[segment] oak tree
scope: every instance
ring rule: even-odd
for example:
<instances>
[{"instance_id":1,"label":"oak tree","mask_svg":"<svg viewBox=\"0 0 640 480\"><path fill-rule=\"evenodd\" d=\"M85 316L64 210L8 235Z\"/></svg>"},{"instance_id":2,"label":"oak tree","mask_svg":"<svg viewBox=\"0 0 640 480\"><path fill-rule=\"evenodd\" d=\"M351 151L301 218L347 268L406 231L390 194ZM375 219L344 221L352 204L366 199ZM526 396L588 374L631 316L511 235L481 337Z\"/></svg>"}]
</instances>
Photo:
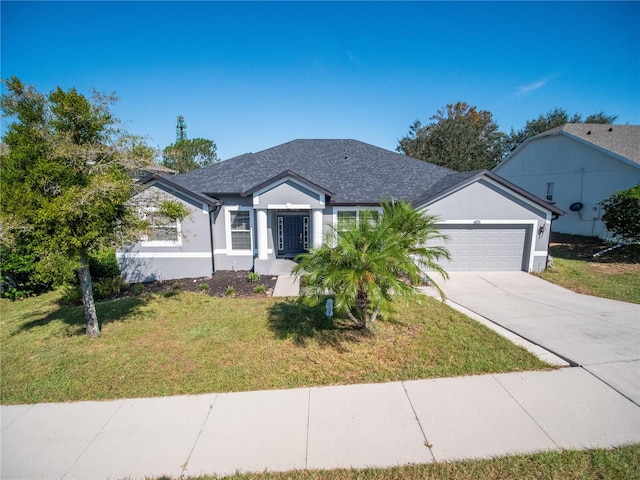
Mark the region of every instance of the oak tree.
<instances>
[{"instance_id":1,"label":"oak tree","mask_svg":"<svg viewBox=\"0 0 640 480\"><path fill-rule=\"evenodd\" d=\"M136 239L144 225L130 202L135 186L133 173L144 169L151 159L132 154L140 145L140 140L121 130L110 109L116 97L95 92L89 99L72 88L66 91L58 88L47 94L43 94L14 77L3 82L6 90L1 99L2 114L10 120L2 140L5 145L0 160L1 189L0 194L0 230L3 244L15 246L29 238L30 247L38 257L37 272L42 279L60 281L68 278L70 272L75 272L82 290L87 336L98 336L100 331L94 303L89 264L89 253L101 248L118 246Z\"/></svg>"},{"instance_id":2,"label":"oak tree","mask_svg":"<svg viewBox=\"0 0 640 480\"><path fill-rule=\"evenodd\" d=\"M446 105L430 118L432 122L424 126L418 121L411 125L409 133L399 141L397 151L419 159L458 171L466 171L480 169L492 169L502 157L502 145L503 135L494 121L491 113L485 110L480 110L464 102Z\"/></svg>"}]
</instances>

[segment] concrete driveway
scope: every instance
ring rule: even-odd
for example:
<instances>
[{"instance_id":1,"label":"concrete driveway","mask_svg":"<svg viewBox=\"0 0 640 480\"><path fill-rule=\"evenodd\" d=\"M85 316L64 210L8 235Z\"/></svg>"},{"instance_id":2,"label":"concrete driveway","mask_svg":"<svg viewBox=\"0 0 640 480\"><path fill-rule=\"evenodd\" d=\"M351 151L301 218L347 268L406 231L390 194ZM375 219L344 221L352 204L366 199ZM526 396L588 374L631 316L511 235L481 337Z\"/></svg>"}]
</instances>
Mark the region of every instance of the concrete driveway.
<instances>
[{"instance_id":1,"label":"concrete driveway","mask_svg":"<svg viewBox=\"0 0 640 480\"><path fill-rule=\"evenodd\" d=\"M639 405L640 401L640 305L599 298L575 293L523 272L451 272L449 280L439 282L449 300L513 332L569 361L573 365L581 366Z\"/></svg>"}]
</instances>

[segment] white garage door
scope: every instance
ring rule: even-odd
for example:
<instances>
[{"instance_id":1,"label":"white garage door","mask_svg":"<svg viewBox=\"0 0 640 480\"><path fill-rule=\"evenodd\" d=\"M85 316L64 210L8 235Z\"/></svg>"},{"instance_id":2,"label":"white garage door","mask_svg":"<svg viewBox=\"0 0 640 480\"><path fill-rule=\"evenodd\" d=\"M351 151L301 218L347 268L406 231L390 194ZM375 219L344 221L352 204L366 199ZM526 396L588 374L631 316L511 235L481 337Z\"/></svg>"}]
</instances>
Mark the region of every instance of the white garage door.
<instances>
[{"instance_id":1,"label":"white garage door","mask_svg":"<svg viewBox=\"0 0 640 480\"><path fill-rule=\"evenodd\" d=\"M485 271L489 270L508 271L526 270L527 265L525 260L526 246L526 227L521 225L514 226L500 225L443 225L439 227L440 232L449 236L451 240L447 243L439 241L430 243L434 245L444 245L449 251L452 257L451 261L443 261L442 265L446 271Z\"/></svg>"}]
</instances>

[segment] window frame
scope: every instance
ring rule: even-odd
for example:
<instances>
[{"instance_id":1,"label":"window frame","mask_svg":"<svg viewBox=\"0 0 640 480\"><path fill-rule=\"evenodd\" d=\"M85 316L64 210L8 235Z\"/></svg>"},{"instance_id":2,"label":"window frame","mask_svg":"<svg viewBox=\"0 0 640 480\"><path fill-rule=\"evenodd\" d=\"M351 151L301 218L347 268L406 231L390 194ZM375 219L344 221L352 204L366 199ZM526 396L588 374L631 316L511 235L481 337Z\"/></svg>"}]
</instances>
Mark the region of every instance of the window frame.
<instances>
[{"instance_id":1,"label":"window frame","mask_svg":"<svg viewBox=\"0 0 640 480\"><path fill-rule=\"evenodd\" d=\"M253 255L255 246L254 243L254 222L253 207L236 206L227 206L225 209L225 222L227 253L234 255ZM249 224L249 230L244 230L232 229L232 213L240 212L244 212L248 212ZM232 232L249 232L250 248L246 249L233 249Z\"/></svg>"},{"instance_id":2,"label":"window frame","mask_svg":"<svg viewBox=\"0 0 640 480\"><path fill-rule=\"evenodd\" d=\"M554 190L555 186L555 182L547 182L546 185L546 195L545 197L548 202L553 202Z\"/></svg>"},{"instance_id":3,"label":"window frame","mask_svg":"<svg viewBox=\"0 0 640 480\"><path fill-rule=\"evenodd\" d=\"M355 212L355 224L358 225L361 219L361 212L366 211L373 212L377 212L378 220L379 220L383 212L382 207L334 207L334 220L333 222L335 230L338 232L342 231L340 227L339 217L339 213L344 212Z\"/></svg>"},{"instance_id":4,"label":"window frame","mask_svg":"<svg viewBox=\"0 0 640 480\"><path fill-rule=\"evenodd\" d=\"M173 222L169 221L167 225L160 225L164 228L173 228L172 223L175 223L176 239L174 240L150 240L148 234L141 235L140 240L141 247L177 247L182 246L182 242L181 221L177 219ZM154 225L151 220L153 217L153 213L157 213L158 209L154 207L148 207L140 211L140 216L145 220L149 222L149 229L153 231ZM159 224L156 228L160 227Z\"/></svg>"}]
</instances>

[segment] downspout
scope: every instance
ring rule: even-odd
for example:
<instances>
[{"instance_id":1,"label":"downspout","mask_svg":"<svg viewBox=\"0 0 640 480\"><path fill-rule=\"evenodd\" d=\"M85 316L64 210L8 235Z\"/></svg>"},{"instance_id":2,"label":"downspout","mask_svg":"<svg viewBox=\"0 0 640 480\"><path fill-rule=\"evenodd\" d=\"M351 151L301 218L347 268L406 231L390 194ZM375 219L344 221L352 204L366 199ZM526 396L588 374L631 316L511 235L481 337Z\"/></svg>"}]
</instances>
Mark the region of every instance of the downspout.
<instances>
[{"instance_id":1,"label":"downspout","mask_svg":"<svg viewBox=\"0 0 640 480\"><path fill-rule=\"evenodd\" d=\"M212 214L218 209L218 206L216 206L211 210L209 212L209 216L210 238L210 245L212 257L211 256L212 276L215 272L215 260L214 247L213 226L213 222L214 222Z\"/></svg>"}]
</instances>

